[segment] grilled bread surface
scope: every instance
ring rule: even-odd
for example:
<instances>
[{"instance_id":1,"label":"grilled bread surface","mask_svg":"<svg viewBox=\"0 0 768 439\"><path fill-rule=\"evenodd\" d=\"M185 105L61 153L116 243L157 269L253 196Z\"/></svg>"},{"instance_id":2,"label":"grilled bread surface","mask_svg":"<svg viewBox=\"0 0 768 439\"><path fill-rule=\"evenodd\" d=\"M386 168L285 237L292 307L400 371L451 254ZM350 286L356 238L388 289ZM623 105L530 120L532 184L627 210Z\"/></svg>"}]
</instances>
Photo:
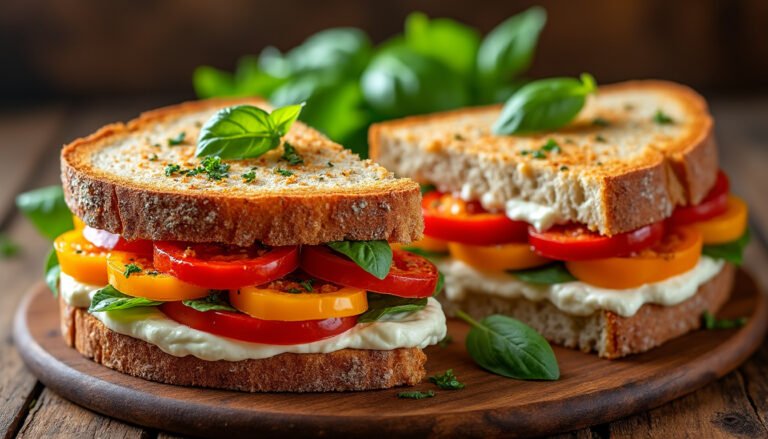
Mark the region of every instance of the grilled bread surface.
<instances>
[{"instance_id":1,"label":"grilled bread surface","mask_svg":"<svg viewBox=\"0 0 768 439\"><path fill-rule=\"evenodd\" d=\"M194 156L196 140L201 126L219 109L233 105L248 104L268 108L263 99L248 99L197 101L151 111L130 122L108 125L92 135L75 141L64 147L61 154L62 181L68 206L88 225L133 239L174 240L197 242L219 242L246 246L258 241L273 245L316 244L342 240L367 240L382 239L394 242L408 242L421 238L422 228L419 185L408 179L398 178L381 166L357 156L306 125L296 122L284 138L304 160L302 164L292 165L283 158L283 145L255 159L223 161L230 166L227 177L217 180L204 173L191 176L165 171L175 164L182 170L198 167L202 160ZM248 180L241 175L253 172Z\"/></svg>"},{"instance_id":2,"label":"grilled bread surface","mask_svg":"<svg viewBox=\"0 0 768 439\"><path fill-rule=\"evenodd\" d=\"M444 192L460 192L483 201L484 205L502 209L507 200L516 199L551 206L564 220L586 224L591 229L609 235L627 231L667 218L675 206L699 203L714 184L718 168L718 159L713 134L713 122L704 99L688 87L669 82L648 80L626 82L602 87L589 101L576 120L561 130L524 135L500 136L491 134L491 127L500 114L501 106L488 106L407 118L374 125L369 132L371 157L400 176L412 178L422 183L432 183ZM540 150L551 139L556 142L561 152Z\"/></svg>"}]
</instances>

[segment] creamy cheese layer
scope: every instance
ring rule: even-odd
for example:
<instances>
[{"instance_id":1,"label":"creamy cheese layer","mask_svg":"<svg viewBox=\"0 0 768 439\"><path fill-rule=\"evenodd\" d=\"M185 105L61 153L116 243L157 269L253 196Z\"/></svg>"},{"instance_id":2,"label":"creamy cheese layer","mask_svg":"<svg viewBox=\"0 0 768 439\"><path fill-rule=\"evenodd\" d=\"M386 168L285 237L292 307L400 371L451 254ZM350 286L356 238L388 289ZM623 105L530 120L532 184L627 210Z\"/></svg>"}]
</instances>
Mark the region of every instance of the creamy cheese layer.
<instances>
[{"instance_id":1,"label":"creamy cheese layer","mask_svg":"<svg viewBox=\"0 0 768 439\"><path fill-rule=\"evenodd\" d=\"M221 360L232 361L267 358L284 353L328 353L344 349L388 350L417 347L422 348L440 342L446 335L446 321L440 303L430 297L426 308L416 312L391 315L377 322L359 324L345 333L326 339L310 343L291 345L271 345L239 341L196 330L171 320L155 307L135 308L117 311L98 312L91 314L113 331L139 339L155 345L168 354L180 357L191 355L204 360L213 361ZM99 287L80 283L62 272L60 288L63 299L72 306L88 307L92 296Z\"/></svg>"},{"instance_id":2,"label":"creamy cheese layer","mask_svg":"<svg viewBox=\"0 0 768 439\"><path fill-rule=\"evenodd\" d=\"M646 302L667 306L675 305L693 296L699 287L719 273L724 265L724 261L702 256L696 266L689 271L656 283L646 284L636 288L617 290L596 287L579 281L548 285L538 285L518 280L513 275L501 273L487 273L479 271L460 261L447 259L435 262L445 276L445 294L448 299L454 301L462 300L468 291L479 292L507 298L523 298L534 301L547 300L564 312L575 315L589 315L598 310L609 310L625 317L633 316Z\"/></svg>"},{"instance_id":3,"label":"creamy cheese layer","mask_svg":"<svg viewBox=\"0 0 768 439\"><path fill-rule=\"evenodd\" d=\"M496 191L491 191L481 192L468 184L464 184L460 192L459 196L466 201L478 200L485 209L496 211L503 210L509 219L527 222L539 231L543 231L556 224L561 224L567 222L554 206L537 203L515 198L505 200L500 192Z\"/></svg>"}]
</instances>

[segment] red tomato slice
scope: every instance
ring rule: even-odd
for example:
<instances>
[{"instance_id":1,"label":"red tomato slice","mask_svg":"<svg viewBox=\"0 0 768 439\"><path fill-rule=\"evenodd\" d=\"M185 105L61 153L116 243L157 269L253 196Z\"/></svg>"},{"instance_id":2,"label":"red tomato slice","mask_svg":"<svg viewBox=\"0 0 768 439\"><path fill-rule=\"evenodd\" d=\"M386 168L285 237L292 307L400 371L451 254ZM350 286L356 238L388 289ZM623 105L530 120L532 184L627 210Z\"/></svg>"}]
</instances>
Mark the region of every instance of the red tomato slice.
<instances>
[{"instance_id":1,"label":"red tomato slice","mask_svg":"<svg viewBox=\"0 0 768 439\"><path fill-rule=\"evenodd\" d=\"M243 247L230 246L219 244L189 244L174 242L154 242L154 267L159 271L170 274L190 284L212 289L233 289L266 283L279 279L295 270L299 263L299 246L290 246L269 248L261 246Z\"/></svg>"},{"instance_id":2,"label":"red tomato slice","mask_svg":"<svg viewBox=\"0 0 768 439\"><path fill-rule=\"evenodd\" d=\"M301 321L280 321L256 319L242 313L226 311L214 311L200 312L179 302L168 302L160 306L161 311L174 321L198 330L225 337L248 342L278 345L287 345L309 343L338 335L354 327L357 321L357 316Z\"/></svg>"},{"instance_id":3,"label":"red tomato slice","mask_svg":"<svg viewBox=\"0 0 768 439\"><path fill-rule=\"evenodd\" d=\"M565 261L585 260L624 256L643 250L659 242L664 234L664 222L661 221L632 231L611 236L605 236L590 231L582 225L571 225L555 226L543 232L536 231L532 226L529 230L529 242L537 253L548 258Z\"/></svg>"},{"instance_id":4,"label":"red tomato slice","mask_svg":"<svg viewBox=\"0 0 768 439\"><path fill-rule=\"evenodd\" d=\"M393 249L393 259L391 269L387 277L379 279L364 270L354 262L324 246L307 246L302 249L301 262L301 268L310 275L326 281L345 286L359 288L379 293L412 298L430 297L434 293L438 280L438 270L428 259L402 250Z\"/></svg>"},{"instance_id":5,"label":"red tomato slice","mask_svg":"<svg viewBox=\"0 0 768 439\"><path fill-rule=\"evenodd\" d=\"M82 232L83 237L92 244L103 249L144 254L151 254L153 250L152 240L127 240L119 235L108 232L104 230L96 229L89 226L85 226Z\"/></svg>"},{"instance_id":6,"label":"red tomato slice","mask_svg":"<svg viewBox=\"0 0 768 439\"><path fill-rule=\"evenodd\" d=\"M424 234L430 237L455 242L472 245L493 245L514 242L526 242L528 233L528 224L522 221L511 220L502 213L490 213L483 209L478 202L466 202L458 198L436 192L432 192L425 195L422 201L422 210L425 225Z\"/></svg>"},{"instance_id":7,"label":"red tomato slice","mask_svg":"<svg viewBox=\"0 0 768 439\"><path fill-rule=\"evenodd\" d=\"M716 183L708 194L699 204L691 206L682 206L675 209L669 220L673 225L681 225L708 220L720 215L724 213L728 208L729 182L728 178L723 171L719 171L717 177Z\"/></svg>"}]
</instances>

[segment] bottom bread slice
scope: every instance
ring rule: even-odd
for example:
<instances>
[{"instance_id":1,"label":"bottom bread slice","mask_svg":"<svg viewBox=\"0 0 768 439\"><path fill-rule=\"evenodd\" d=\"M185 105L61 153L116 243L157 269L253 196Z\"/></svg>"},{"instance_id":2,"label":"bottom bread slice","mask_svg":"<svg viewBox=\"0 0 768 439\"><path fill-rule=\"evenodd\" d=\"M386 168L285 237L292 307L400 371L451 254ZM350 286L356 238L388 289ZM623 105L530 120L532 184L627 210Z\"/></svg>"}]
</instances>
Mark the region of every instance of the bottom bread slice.
<instances>
[{"instance_id":1,"label":"bottom bread slice","mask_svg":"<svg viewBox=\"0 0 768 439\"><path fill-rule=\"evenodd\" d=\"M426 374L425 368L426 356L420 348L402 348L389 351L346 349L326 354L297 354L287 353L264 359L236 361L205 361L192 356L178 357L165 353L156 346L138 339L112 331L84 309L72 307L60 300L60 308L62 333L67 344L94 361L117 371L148 380L177 385L216 388L252 392L309 392L356 391L389 388L404 385L415 385L422 381Z\"/></svg>"},{"instance_id":2,"label":"bottom bread slice","mask_svg":"<svg viewBox=\"0 0 768 439\"><path fill-rule=\"evenodd\" d=\"M614 359L646 351L700 327L702 314L705 310L714 313L728 300L732 288L735 270L731 264L725 264L720 272L706 283L700 286L694 296L676 305L666 306L651 304L643 305L632 317L623 317L611 311L602 310L588 316L578 316L565 313L546 300L535 302L522 298L510 299L487 294L481 290L467 292L462 301L450 302L442 296L443 307L447 316L453 316L455 309L462 309L475 318L480 318L493 314L507 315L525 322L553 343L587 352L596 351L600 357Z\"/></svg>"}]
</instances>

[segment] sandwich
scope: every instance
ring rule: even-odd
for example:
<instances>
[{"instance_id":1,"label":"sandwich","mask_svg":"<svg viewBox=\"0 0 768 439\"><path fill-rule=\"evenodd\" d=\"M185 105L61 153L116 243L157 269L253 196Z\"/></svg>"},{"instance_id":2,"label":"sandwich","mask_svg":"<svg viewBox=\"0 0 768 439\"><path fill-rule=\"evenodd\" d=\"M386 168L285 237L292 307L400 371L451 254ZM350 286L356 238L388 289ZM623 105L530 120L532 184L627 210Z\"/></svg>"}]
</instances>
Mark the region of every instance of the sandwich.
<instances>
[{"instance_id":1,"label":"sandwich","mask_svg":"<svg viewBox=\"0 0 768 439\"><path fill-rule=\"evenodd\" d=\"M368 133L372 158L399 176L413 178L426 188L422 207L425 223L425 238L415 244L415 250L430 256L444 273L446 313L461 309L476 318L498 313L522 320L555 344L598 353L600 357L612 359L648 350L701 326L703 315L713 315L729 298L735 269L748 238L746 204L730 193L727 176L719 169L712 119L704 99L691 89L675 83L649 80L628 82L599 87L571 121L560 127L503 134L502 106L487 106L406 118L374 125ZM554 99L552 106L574 106Z\"/></svg>"},{"instance_id":2,"label":"sandwich","mask_svg":"<svg viewBox=\"0 0 768 439\"><path fill-rule=\"evenodd\" d=\"M95 362L127 374L162 383L257 392L312 392L372 390L419 383L425 375L423 348L441 341L446 335L445 316L433 295L438 288L438 269L424 257L391 247L389 243L408 243L421 238L423 226L418 183L394 175L370 160L364 160L296 120L300 105L271 110L260 98L190 102L149 112L126 124L113 124L65 146L61 153L61 172L65 201L75 218L75 227L53 241L60 272L59 293L62 334L67 344Z\"/></svg>"}]
</instances>

